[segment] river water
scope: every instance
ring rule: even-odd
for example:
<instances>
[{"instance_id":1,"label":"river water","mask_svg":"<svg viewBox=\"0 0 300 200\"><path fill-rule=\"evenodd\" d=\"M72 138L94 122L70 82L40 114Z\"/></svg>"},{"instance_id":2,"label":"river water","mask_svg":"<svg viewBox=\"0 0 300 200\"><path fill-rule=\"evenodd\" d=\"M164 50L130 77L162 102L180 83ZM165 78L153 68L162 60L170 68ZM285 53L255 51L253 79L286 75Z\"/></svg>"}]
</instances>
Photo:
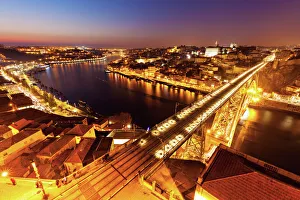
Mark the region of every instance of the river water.
<instances>
[{"instance_id":1,"label":"river water","mask_svg":"<svg viewBox=\"0 0 300 200\"><path fill-rule=\"evenodd\" d=\"M107 62L99 62L97 63L84 63L76 64L56 65L36 75L45 85L52 87L62 92L70 102L77 102L79 99L85 101L97 112L104 115L111 115L122 112L128 112L132 115L134 123L144 128L150 127L168 117L174 113L175 103L180 101L179 109L201 97L199 94L181 89L174 89L162 84L151 85L153 84L141 80L129 79L117 74L103 72ZM260 159L298 174L300 174L300 115L283 112L260 109L254 109L250 108L248 117L236 129L236 138L232 145L236 149Z\"/></svg>"},{"instance_id":2,"label":"river water","mask_svg":"<svg viewBox=\"0 0 300 200\"><path fill-rule=\"evenodd\" d=\"M249 113L245 120L237 126L235 134L236 138L233 142L232 147L238 150L257 158L270 163L287 170L300 175L300 115L291 113L264 109L257 109L249 108Z\"/></svg>"},{"instance_id":3,"label":"river water","mask_svg":"<svg viewBox=\"0 0 300 200\"><path fill-rule=\"evenodd\" d=\"M107 116L122 112L127 112L132 115L134 123L144 128L151 127L166 118L174 114L176 102L181 103L176 107L179 109L201 97L201 95L187 90L179 89L175 89L159 83L152 85L152 83L141 80L130 79L118 74L104 72L107 62L99 62L95 63L83 63L75 64L55 65L43 72L36 74L35 77L41 80L43 84L56 89L64 94L70 102L77 102L78 100L82 100L86 102L98 113Z\"/></svg>"}]
</instances>

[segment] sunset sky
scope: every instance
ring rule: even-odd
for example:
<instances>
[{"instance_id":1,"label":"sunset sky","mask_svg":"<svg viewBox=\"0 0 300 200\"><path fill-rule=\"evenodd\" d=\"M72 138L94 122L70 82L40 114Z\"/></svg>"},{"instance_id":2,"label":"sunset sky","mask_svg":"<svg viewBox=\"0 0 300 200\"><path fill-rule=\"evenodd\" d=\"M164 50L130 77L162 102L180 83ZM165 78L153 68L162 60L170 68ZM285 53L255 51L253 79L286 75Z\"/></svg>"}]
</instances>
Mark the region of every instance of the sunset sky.
<instances>
[{"instance_id":1,"label":"sunset sky","mask_svg":"<svg viewBox=\"0 0 300 200\"><path fill-rule=\"evenodd\" d=\"M155 47L179 45L183 44L200 46L213 45L217 39L221 45L233 42L240 44L271 45L300 44L300 0L294 0L50 0L1 0L0 7L0 44L31 45L82 45L102 47Z\"/></svg>"}]
</instances>

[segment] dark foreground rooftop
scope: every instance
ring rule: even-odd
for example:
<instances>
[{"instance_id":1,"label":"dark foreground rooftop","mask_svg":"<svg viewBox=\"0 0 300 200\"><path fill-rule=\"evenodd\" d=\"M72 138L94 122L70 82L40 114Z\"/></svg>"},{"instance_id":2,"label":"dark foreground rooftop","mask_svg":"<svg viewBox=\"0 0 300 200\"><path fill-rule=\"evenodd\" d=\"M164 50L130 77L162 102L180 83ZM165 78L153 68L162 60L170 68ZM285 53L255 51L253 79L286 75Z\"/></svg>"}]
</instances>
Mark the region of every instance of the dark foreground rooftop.
<instances>
[{"instance_id":1,"label":"dark foreground rooftop","mask_svg":"<svg viewBox=\"0 0 300 200\"><path fill-rule=\"evenodd\" d=\"M242 199L279 199L300 200L300 177L296 175L247 155L236 151L227 147L220 145L210 160L207 168L203 172L198 180L198 184L206 191L218 199L229 199L233 200Z\"/></svg>"}]
</instances>

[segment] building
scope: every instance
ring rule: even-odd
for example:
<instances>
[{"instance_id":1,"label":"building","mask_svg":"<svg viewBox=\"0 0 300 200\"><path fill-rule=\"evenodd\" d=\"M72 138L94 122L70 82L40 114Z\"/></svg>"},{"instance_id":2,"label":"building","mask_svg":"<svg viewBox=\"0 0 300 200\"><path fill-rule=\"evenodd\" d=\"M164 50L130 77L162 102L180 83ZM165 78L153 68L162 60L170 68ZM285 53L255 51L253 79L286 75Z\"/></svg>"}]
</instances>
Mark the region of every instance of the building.
<instances>
[{"instance_id":1,"label":"building","mask_svg":"<svg viewBox=\"0 0 300 200\"><path fill-rule=\"evenodd\" d=\"M65 135L61 137L60 137L56 140L48 145L44 148L36 155L40 162L43 163L51 163L52 161L66 150L71 149L76 147L76 143L75 136L73 135Z\"/></svg>"},{"instance_id":2,"label":"building","mask_svg":"<svg viewBox=\"0 0 300 200\"><path fill-rule=\"evenodd\" d=\"M3 138L5 139L10 137L13 136L12 130L8 127L5 125L0 125L0 141L2 137Z\"/></svg>"},{"instance_id":3,"label":"building","mask_svg":"<svg viewBox=\"0 0 300 200\"><path fill-rule=\"evenodd\" d=\"M71 153L68 158L64 161L64 165L69 173L75 172L76 171L83 167L83 162L91 147L95 139L93 138L85 138L81 140L81 141L77 146Z\"/></svg>"},{"instance_id":4,"label":"building","mask_svg":"<svg viewBox=\"0 0 300 200\"><path fill-rule=\"evenodd\" d=\"M206 47L205 52L205 56L208 57L212 57L217 55L221 53L221 48L217 46L213 47L209 46L211 47Z\"/></svg>"},{"instance_id":5,"label":"building","mask_svg":"<svg viewBox=\"0 0 300 200\"><path fill-rule=\"evenodd\" d=\"M113 144L116 145L121 145L129 141L130 140L134 140L141 136L141 135L145 134L145 131L141 131L137 130L136 131L132 130L115 130L111 132L107 137L112 137L113 139Z\"/></svg>"},{"instance_id":6,"label":"building","mask_svg":"<svg viewBox=\"0 0 300 200\"><path fill-rule=\"evenodd\" d=\"M95 132L93 125L91 125L77 124L77 125L66 133L66 135L74 135L76 138L76 144L79 144L82 138L94 138L96 137Z\"/></svg>"},{"instance_id":7,"label":"building","mask_svg":"<svg viewBox=\"0 0 300 200\"><path fill-rule=\"evenodd\" d=\"M6 90L1 90L0 88L0 97L7 97L8 91Z\"/></svg>"},{"instance_id":8,"label":"building","mask_svg":"<svg viewBox=\"0 0 300 200\"><path fill-rule=\"evenodd\" d=\"M45 137L41 130L35 129L27 129L29 130L24 130L13 136L1 141L0 144L0 165L2 165L6 164L22 154L27 148L29 146L35 143L44 139L45 139Z\"/></svg>"},{"instance_id":9,"label":"building","mask_svg":"<svg viewBox=\"0 0 300 200\"><path fill-rule=\"evenodd\" d=\"M12 110L12 104L10 104L10 99L5 95L6 96L2 96L3 92L1 92L0 101L0 112L7 112ZM2 89L1 91L3 91Z\"/></svg>"},{"instance_id":10,"label":"building","mask_svg":"<svg viewBox=\"0 0 300 200\"><path fill-rule=\"evenodd\" d=\"M220 144L208 162L206 167L198 179L194 200L207 200L228 199L232 200L249 199L261 199L268 200L279 199L300 200L300 176L296 175L252 157Z\"/></svg>"},{"instance_id":11,"label":"building","mask_svg":"<svg viewBox=\"0 0 300 200\"><path fill-rule=\"evenodd\" d=\"M94 141L92 146L91 147L89 151L85 157L83 162L85 166L86 165L92 162L98 158L102 156L107 153L114 148L113 143L113 139L110 137L97 137Z\"/></svg>"},{"instance_id":12,"label":"building","mask_svg":"<svg viewBox=\"0 0 300 200\"><path fill-rule=\"evenodd\" d=\"M13 94L11 95L12 99L12 103L15 108L16 106L16 109L20 109L31 108L33 105L32 100L28 97L23 94L24 93L20 93L18 94Z\"/></svg>"},{"instance_id":13,"label":"building","mask_svg":"<svg viewBox=\"0 0 300 200\"><path fill-rule=\"evenodd\" d=\"M154 66L151 66L146 69L144 71L146 77L155 77L155 75L156 71L157 71L160 69Z\"/></svg>"},{"instance_id":14,"label":"building","mask_svg":"<svg viewBox=\"0 0 300 200\"><path fill-rule=\"evenodd\" d=\"M12 132L14 135L18 133L23 129L30 125L33 121L34 120L27 120L23 118L22 119L16 122L15 122L8 126L12 131Z\"/></svg>"}]
</instances>

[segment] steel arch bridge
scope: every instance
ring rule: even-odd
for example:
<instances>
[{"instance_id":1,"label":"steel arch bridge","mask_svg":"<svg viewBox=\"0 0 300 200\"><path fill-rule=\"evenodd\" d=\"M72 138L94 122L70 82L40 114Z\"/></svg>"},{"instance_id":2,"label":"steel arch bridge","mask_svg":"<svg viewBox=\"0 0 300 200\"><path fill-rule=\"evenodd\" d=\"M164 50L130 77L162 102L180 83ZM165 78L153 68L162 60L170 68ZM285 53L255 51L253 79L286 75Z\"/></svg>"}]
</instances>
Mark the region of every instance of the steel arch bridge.
<instances>
[{"instance_id":1,"label":"steel arch bridge","mask_svg":"<svg viewBox=\"0 0 300 200\"><path fill-rule=\"evenodd\" d=\"M139 175L144 174L146 178L152 174L166 159L172 156L184 159L190 159L203 160L211 149L210 147L221 143L230 146L232 141L236 125L251 99L256 98L256 73L274 59L274 55L264 58L264 61L244 72L229 82L183 109L155 126L149 131L133 142L118 151L109 153L109 158L98 160L95 166L88 168L88 173L80 174L80 178L75 178L80 172L68 176L68 182L72 180L67 190L62 191L60 195L52 199L111 199L120 191ZM203 126L208 119L212 119L213 116L213 122L211 127Z\"/></svg>"}]
</instances>

